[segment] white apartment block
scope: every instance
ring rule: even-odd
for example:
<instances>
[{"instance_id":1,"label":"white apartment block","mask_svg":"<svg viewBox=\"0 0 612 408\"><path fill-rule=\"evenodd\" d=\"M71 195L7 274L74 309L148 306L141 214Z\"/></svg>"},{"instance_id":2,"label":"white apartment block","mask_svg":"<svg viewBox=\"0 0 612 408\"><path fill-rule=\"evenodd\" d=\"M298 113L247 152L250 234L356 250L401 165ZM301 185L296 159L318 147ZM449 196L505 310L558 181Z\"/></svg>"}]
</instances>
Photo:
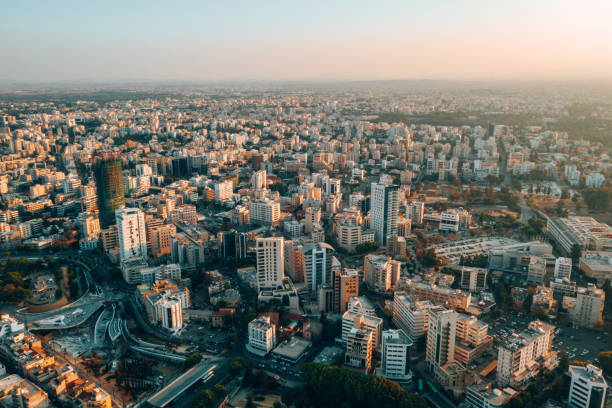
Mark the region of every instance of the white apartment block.
<instances>
[{"instance_id":1,"label":"white apartment block","mask_svg":"<svg viewBox=\"0 0 612 408\"><path fill-rule=\"evenodd\" d=\"M399 279L401 264L384 255L368 254L364 260L364 280L372 290L380 293L384 293L392 288Z\"/></svg>"},{"instance_id":2,"label":"white apartment block","mask_svg":"<svg viewBox=\"0 0 612 408\"><path fill-rule=\"evenodd\" d=\"M428 301L413 301L405 292L395 292L394 296L393 311L393 322L401 329L412 339L417 339L427 334L428 326L428 310L434 305Z\"/></svg>"},{"instance_id":3,"label":"white apartment block","mask_svg":"<svg viewBox=\"0 0 612 408\"><path fill-rule=\"evenodd\" d=\"M252 223L266 225L277 225L280 219L280 203L265 199L260 200L254 200L249 203L249 210L250 220Z\"/></svg>"},{"instance_id":4,"label":"white apartment block","mask_svg":"<svg viewBox=\"0 0 612 408\"><path fill-rule=\"evenodd\" d=\"M251 187L256 190L262 190L266 188L267 186L267 177L266 170L259 170L261 171L254 172L251 176L250 183L251 181Z\"/></svg>"},{"instance_id":5,"label":"white apartment block","mask_svg":"<svg viewBox=\"0 0 612 408\"><path fill-rule=\"evenodd\" d=\"M134 208L126 208L117 210L115 214L117 226L120 252L119 253L120 260L123 261L132 258L147 258L147 248L146 229L144 213L140 209Z\"/></svg>"},{"instance_id":6,"label":"white apartment block","mask_svg":"<svg viewBox=\"0 0 612 408\"><path fill-rule=\"evenodd\" d=\"M602 317L605 303L605 292L591 284L590 284L585 288L578 288L577 291L575 305L569 312L570 317L574 324L584 327L593 327L602 323L603 319Z\"/></svg>"},{"instance_id":7,"label":"white apartment block","mask_svg":"<svg viewBox=\"0 0 612 408\"><path fill-rule=\"evenodd\" d=\"M505 387L509 385L514 387L522 385L530 378L537 374L541 369L540 364L536 364L536 360L544 360L543 367L549 369L554 368L556 360L556 352L552 351L552 343L554 335L554 326L538 321L532 321L528 328L517 334L511 336L503 343L499 347L498 351L497 382L500 387Z\"/></svg>"},{"instance_id":8,"label":"white apartment block","mask_svg":"<svg viewBox=\"0 0 612 408\"><path fill-rule=\"evenodd\" d=\"M276 344L276 326L271 321L269 317L260 317L255 319L248 324L248 340L247 349L251 352L258 355L266 355L273 349Z\"/></svg>"},{"instance_id":9,"label":"white apartment block","mask_svg":"<svg viewBox=\"0 0 612 408\"><path fill-rule=\"evenodd\" d=\"M180 299L174 298L167 298L163 300L160 305L161 311L161 319L162 327L172 331L175 331L179 329L183 326L182 305Z\"/></svg>"},{"instance_id":10,"label":"white apartment block","mask_svg":"<svg viewBox=\"0 0 612 408\"><path fill-rule=\"evenodd\" d=\"M554 277L558 279L564 279L571 280L572 265L572 261L570 258L558 257L555 262Z\"/></svg>"},{"instance_id":11,"label":"white apartment block","mask_svg":"<svg viewBox=\"0 0 612 408\"><path fill-rule=\"evenodd\" d=\"M226 201L231 199L233 194L233 183L231 180L222 181L214 184L214 188L215 196L215 201L219 202L222 201Z\"/></svg>"},{"instance_id":12,"label":"white apartment block","mask_svg":"<svg viewBox=\"0 0 612 408\"><path fill-rule=\"evenodd\" d=\"M394 185L390 185L371 183L371 207L370 211L371 229L374 231L375 239L382 247L386 246L387 236L397 234L397 225L399 214L399 187Z\"/></svg>"},{"instance_id":13,"label":"white apartment block","mask_svg":"<svg viewBox=\"0 0 612 408\"><path fill-rule=\"evenodd\" d=\"M569 368L568 373L571 378L571 382L568 400L568 406L572 408L605 408L608 386L601 369L590 364L584 367L571 365Z\"/></svg>"},{"instance_id":14,"label":"white apartment block","mask_svg":"<svg viewBox=\"0 0 612 408\"><path fill-rule=\"evenodd\" d=\"M410 349L413 345L413 341L400 329L396 330L385 330L382 334L381 367L380 375L397 382L401 384L405 384L410 382L412 378L412 374L410 370Z\"/></svg>"},{"instance_id":15,"label":"white apartment block","mask_svg":"<svg viewBox=\"0 0 612 408\"><path fill-rule=\"evenodd\" d=\"M269 238L257 238L256 242L257 276L258 286L260 290L263 288L275 288L281 285L284 277L284 239L281 237L273 237Z\"/></svg>"}]
</instances>

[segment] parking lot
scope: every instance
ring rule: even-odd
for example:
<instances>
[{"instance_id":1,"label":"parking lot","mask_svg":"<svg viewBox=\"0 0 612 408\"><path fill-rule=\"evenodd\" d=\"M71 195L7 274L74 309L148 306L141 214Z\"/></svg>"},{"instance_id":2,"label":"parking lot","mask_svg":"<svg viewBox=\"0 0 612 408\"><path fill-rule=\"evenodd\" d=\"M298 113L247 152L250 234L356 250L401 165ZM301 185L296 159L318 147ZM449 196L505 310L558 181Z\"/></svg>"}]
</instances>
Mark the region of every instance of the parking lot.
<instances>
[{"instance_id":1,"label":"parking lot","mask_svg":"<svg viewBox=\"0 0 612 408\"><path fill-rule=\"evenodd\" d=\"M593 363L601 351L607 351L612 350L612 339L607 333L603 333L592 329L584 328L559 327L555 334L555 338L553 342L553 347L560 351L567 351L570 361L575 360L586 361Z\"/></svg>"},{"instance_id":2,"label":"parking lot","mask_svg":"<svg viewBox=\"0 0 612 408\"><path fill-rule=\"evenodd\" d=\"M587 361L593 363L601 351L605 351L612 350L612 337L606 333L587 328L578 328L563 326L556 327L553 342L553 349L560 351L564 351L568 353L569 360ZM489 332L497 343L501 342L514 331L520 332L523 329L534 319L530 316L524 315L506 314L497 321L489 323ZM552 324L556 326L554 322Z\"/></svg>"}]
</instances>

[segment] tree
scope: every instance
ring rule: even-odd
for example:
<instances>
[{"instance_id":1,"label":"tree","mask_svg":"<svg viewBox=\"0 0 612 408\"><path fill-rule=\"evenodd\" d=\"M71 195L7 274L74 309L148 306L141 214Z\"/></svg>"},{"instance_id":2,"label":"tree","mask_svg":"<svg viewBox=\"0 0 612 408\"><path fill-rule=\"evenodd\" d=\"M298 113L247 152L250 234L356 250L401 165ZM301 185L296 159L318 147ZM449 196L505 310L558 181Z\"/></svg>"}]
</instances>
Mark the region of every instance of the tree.
<instances>
[{"instance_id":1,"label":"tree","mask_svg":"<svg viewBox=\"0 0 612 408\"><path fill-rule=\"evenodd\" d=\"M183 363L183 369L187 370L188 369L194 366L199 363L202 359L203 357L200 353L195 353L186 358L186 359Z\"/></svg>"},{"instance_id":2,"label":"tree","mask_svg":"<svg viewBox=\"0 0 612 408\"><path fill-rule=\"evenodd\" d=\"M370 242L365 242L357 245L355 248L355 252L361 254L367 253L375 251L379 248L379 243L375 241L368 241Z\"/></svg>"}]
</instances>

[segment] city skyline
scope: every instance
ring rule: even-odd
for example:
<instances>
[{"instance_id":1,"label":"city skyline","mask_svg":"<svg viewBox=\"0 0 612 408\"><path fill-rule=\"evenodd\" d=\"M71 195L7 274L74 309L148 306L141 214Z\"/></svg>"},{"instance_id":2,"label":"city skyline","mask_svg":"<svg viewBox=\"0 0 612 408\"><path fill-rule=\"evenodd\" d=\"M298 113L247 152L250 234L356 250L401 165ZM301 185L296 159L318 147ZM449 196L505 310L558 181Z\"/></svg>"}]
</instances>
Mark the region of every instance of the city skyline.
<instances>
[{"instance_id":1,"label":"city skyline","mask_svg":"<svg viewBox=\"0 0 612 408\"><path fill-rule=\"evenodd\" d=\"M413 2L387 2L374 8L363 2L335 2L330 5L318 1L308 7L277 2L221 4L189 1L173 4L143 2L91 4L84 7L70 1L49 4L35 1L24 1L7 8L0 34L1 79L19 81L174 80L364 80L391 79L488 80L575 80L612 79L612 30L606 20L612 10L612 5L601 0L584 4L573 1L505 4L477 1L455 4L448 2L424 5Z\"/></svg>"}]
</instances>

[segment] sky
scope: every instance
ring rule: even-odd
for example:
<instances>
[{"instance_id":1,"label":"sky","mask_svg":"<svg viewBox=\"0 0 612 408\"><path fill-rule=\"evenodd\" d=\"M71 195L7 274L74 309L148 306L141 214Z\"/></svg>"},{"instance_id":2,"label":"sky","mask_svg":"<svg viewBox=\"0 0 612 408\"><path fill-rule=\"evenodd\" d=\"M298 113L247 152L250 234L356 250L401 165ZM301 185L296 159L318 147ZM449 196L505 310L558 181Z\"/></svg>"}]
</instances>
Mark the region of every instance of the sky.
<instances>
[{"instance_id":1,"label":"sky","mask_svg":"<svg viewBox=\"0 0 612 408\"><path fill-rule=\"evenodd\" d=\"M568 79L595 80L612 78L612 1L608 0L482 0L321 1L317 0L184 1L128 0L77 1L57 0L0 0L0 79L34 81L133 80L357 80L390 79L491 80L535 79L562 80Z\"/></svg>"}]
</instances>

